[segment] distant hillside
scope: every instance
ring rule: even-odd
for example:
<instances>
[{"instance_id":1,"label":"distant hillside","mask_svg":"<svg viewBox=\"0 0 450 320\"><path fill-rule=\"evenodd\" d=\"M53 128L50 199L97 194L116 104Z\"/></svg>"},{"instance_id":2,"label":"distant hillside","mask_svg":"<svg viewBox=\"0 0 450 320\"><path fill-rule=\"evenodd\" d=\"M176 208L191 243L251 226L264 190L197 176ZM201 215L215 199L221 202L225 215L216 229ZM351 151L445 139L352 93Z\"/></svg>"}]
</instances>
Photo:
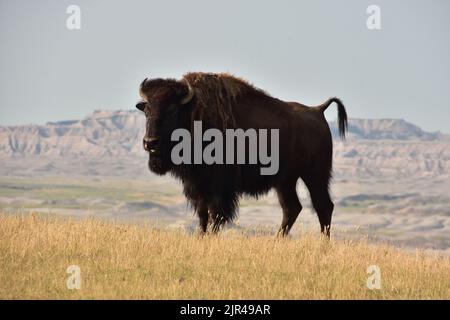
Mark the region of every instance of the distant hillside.
<instances>
[{"instance_id":1,"label":"distant hillside","mask_svg":"<svg viewBox=\"0 0 450 320\"><path fill-rule=\"evenodd\" d=\"M442 139L446 136L439 132L424 132L421 128L402 119L350 119L348 127L349 136L353 136L360 139L381 140L379 139L402 140L415 140L430 141ZM330 123L330 129L332 130L333 136L338 137L338 131L337 124L335 121Z\"/></svg>"},{"instance_id":2,"label":"distant hillside","mask_svg":"<svg viewBox=\"0 0 450 320\"><path fill-rule=\"evenodd\" d=\"M105 156L125 156L131 153L138 153L142 149L141 145L144 129L145 118L136 111L96 111L82 120L53 122L42 125L30 125L7 127L0 127L0 151L3 156L28 156L32 155L59 156L75 155L100 157Z\"/></svg>"},{"instance_id":3,"label":"distant hillside","mask_svg":"<svg viewBox=\"0 0 450 320\"><path fill-rule=\"evenodd\" d=\"M139 111L96 111L82 120L52 122L45 125L31 125L0 127L0 156L3 160L19 158L78 158L113 159L132 157L144 157L145 153L142 149L142 141L145 125L145 118ZM449 136L436 132L432 133L424 131L417 126L403 120L389 119L350 119L348 138L345 142L335 139L334 158L335 165L340 167L340 173L374 176L379 175L392 175L429 174L440 175L447 174L450 169ZM333 134L337 137L336 121L329 124Z\"/></svg>"}]
</instances>

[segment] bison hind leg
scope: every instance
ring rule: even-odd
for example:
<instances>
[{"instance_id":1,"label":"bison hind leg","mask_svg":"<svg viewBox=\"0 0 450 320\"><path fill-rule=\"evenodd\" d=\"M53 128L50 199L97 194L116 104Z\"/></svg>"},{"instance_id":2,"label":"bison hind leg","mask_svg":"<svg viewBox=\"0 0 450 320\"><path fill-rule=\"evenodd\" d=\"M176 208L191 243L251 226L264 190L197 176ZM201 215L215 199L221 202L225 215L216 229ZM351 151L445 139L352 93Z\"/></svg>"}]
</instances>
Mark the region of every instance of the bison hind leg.
<instances>
[{"instance_id":1,"label":"bison hind leg","mask_svg":"<svg viewBox=\"0 0 450 320\"><path fill-rule=\"evenodd\" d=\"M330 176L324 176L319 175L312 177L313 176L303 179L310 193L312 204L318 216L322 233L326 235L329 239L330 235L330 232L332 216L334 208L334 204L331 199L329 192L329 184Z\"/></svg>"},{"instance_id":2,"label":"bison hind leg","mask_svg":"<svg viewBox=\"0 0 450 320\"><path fill-rule=\"evenodd\" d=\"M298 198L296 190L296 181L292 181L294 182L287 183L280 187L276 188L277 194L283 213L283 218L281 226L277 234L283 236L288 236L290 230L295 222L302 209L302 206Z\"/></svg>"}]
</instances>

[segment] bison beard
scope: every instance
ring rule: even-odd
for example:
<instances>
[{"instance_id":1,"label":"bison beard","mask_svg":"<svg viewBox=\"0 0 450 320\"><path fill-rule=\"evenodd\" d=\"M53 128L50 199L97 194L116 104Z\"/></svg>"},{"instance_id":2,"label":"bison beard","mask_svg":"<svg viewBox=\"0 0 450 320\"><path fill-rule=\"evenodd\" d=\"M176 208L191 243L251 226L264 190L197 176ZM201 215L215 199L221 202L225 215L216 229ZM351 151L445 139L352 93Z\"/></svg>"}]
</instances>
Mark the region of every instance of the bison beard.
<instances>
[{"instance_id":1,"label":"bison beard","mask_svg":"<svg viewBox=\"0 0 450 320\"><path fill-rule=\"evenodd\" d=\"M296 192L296 184L299 177L303 180L310 193L313 206L318 215L322 233L330 235L331 218L334 206L329 194L329 185L332 169L332 137L323 113L333 101L338 107L338 120L340 136L344 139L347 126L347 115L342 102L336 98L331 98L321 105L314 107L310 107L294 102L287 102L274 98L243 80L227 74L197 73L188 73L179 81L172 79L160 79L144 80L139 90L143 99L136 107L147 115L146 134L144 138L144 147L149 153L149 169L158 174L170 173L182 181L184 193L188 200L194 207L199 217L201 230L205 233L210 222L215 233L224 223L232 221L236 216L239 198L243 195L258 197L275 188L284 214L279 234L284 235L288 234L302 208ZM174 129L183 128L189 130L192 134L194 121L202 121L203 129L216 128L223 132L227 129L279 129L279 171L274 175L260 175L261 164L186 164L174 165L169 156L174 144L170 137Z\"/></svg>"}]
</instances>

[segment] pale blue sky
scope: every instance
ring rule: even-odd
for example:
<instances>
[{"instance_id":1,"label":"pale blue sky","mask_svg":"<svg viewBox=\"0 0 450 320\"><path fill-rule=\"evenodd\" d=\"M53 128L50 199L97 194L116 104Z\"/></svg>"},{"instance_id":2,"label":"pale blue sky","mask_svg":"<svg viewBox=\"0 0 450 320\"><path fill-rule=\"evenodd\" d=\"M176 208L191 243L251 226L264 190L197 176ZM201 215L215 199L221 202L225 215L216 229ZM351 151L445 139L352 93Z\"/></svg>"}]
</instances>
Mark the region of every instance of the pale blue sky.
<instances>
[{"instance_id":1,"label":"pale blue sky","mask_svg":"<svg viewBox=\"0 0 450 320\"><path fill-rule=\"evenodd\" d=\"M96 109L132 109L138 97L137 88L143 77L179 77L187 71L227 71L243 77L277 97L316 105L330 96L338 96L344 101L350 117L367 118L403 118L429 130L449 132L450 96L450 0L417 1L407 0L385 1L371 0L321 1L235 1L201 0L183 1L43 0L0 0L0 125L22 124L81 118ZM366 9L371 3L381 7L382 31L371 31L366 28ZM66 27L66 7L75 3L81 7L81 30L69 31ZM336 118L336 110L326 111L329 119Z\"/></svg>"}]
</instances>

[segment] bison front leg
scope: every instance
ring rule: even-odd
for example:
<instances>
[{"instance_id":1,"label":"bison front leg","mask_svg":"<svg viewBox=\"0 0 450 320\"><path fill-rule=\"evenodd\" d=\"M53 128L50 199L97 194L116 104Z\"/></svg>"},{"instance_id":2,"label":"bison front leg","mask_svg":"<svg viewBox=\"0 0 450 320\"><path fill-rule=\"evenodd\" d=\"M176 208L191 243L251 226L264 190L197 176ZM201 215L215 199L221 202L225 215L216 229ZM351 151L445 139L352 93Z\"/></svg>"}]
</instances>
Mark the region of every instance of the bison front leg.
<instances>
[{"instance_id":1,"label":"bison front leg","mask_svg":"<svg viewBox=\"0 0 450 320\"><path fill-rule=\"evenodd\" d=\"M196 205L196 211L199 218L199 222L201 233L204 234L207 232L208 222L209 218L208 209L208 205L203 201L199 201Z\"/></svg>"},{"instance_id":2,"label":"bison front leg","mask_svg":"<svg viewBox=\"0 0 450 320\"><path fill-rule=\"evenodd\" d=\"M236 214L236 210L238 203L238 199L237 195L233 192L229 192L225 193L222 193L220 197L213 198L209 205L210 218L212 225L212 232L217 233L226 223L230 222L235 218Z\"/></svg>"},{"instance_id":3,"label":"bison front leg","mask_svg":"<svg viewBox=\"0 0 450 320\"><path fill-rule=\"evenodd\" d=\"M224 225L226 221L223 215L221 214L222 210L221 208L213 205L211 206L210 207L210 220L212 225L212 229L211 229L214 234L218 233L223 225Z\"/></svg>"}]
</instances>

